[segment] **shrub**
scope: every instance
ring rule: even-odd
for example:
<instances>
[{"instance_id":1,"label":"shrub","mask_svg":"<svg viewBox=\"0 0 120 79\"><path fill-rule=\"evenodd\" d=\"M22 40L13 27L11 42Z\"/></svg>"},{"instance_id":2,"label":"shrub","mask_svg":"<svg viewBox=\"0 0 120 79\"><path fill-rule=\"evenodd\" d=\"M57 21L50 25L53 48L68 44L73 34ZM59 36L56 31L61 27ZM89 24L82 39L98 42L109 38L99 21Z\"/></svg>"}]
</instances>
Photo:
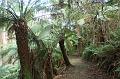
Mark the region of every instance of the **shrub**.
<instances>
[{"instance_id":1,"label":"shrub","mask_svg":"<svg viewBox=\"0 0 120 79\"><path fill-rule=\"evenodd\" d=\"M96 47L94 45L90 45L88 48L87 46L83 52L82 57L87 60L89 60L93 54L97 51Z\"/></svg>"}]
</instances>

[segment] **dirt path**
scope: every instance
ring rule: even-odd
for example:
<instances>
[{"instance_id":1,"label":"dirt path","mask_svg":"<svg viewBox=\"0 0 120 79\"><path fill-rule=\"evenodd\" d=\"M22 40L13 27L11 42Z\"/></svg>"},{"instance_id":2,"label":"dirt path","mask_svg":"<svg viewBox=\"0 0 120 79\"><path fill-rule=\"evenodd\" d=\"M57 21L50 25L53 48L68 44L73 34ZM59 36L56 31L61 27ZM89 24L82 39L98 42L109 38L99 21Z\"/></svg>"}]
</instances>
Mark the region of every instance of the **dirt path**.
<instances>
[{"instance_id":1,"label":"dirt path","mask_svg":"<svg viewBox=\"0 0 120 79\"><path fill-rule=\"evenodd\" d=\"M71 64L75 66L68 69L61 74L55 77L54 79L113 79L110 77L105 73L97 69L98 68L94 65L89 63L87 63L84 61L79 57L71 57L69 58L71 63L73 63Z\"/></svg>"}]
</instances>

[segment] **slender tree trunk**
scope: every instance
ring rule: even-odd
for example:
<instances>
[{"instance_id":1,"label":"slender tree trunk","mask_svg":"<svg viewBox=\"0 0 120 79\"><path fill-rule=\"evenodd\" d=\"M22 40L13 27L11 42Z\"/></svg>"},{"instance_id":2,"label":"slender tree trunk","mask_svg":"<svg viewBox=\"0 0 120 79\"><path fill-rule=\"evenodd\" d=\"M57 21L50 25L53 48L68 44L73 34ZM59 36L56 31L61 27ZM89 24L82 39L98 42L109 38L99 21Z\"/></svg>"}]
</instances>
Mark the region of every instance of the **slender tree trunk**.
<instances>
[{"instance_id":1,"label":"slender tree trunk","mask_svg":"<svg viewBox=\"0 0 120 79\"><path fill-rule=\"evenodd\" d=\"M105 42L105 38L102 30L102 24L99 29L99 42L101 43Z\"/></svg>"},{"instance_id":2,"label":"slender tree trunk","mask_svg":"<svg viewBox=\"0 0 120 79\"><path fill-rule=\"evenodd\" d=\"M64 37L61 36L60 40L59 41L59 45L62 52L62 53L65 63L66 66L71 66L71 64L67 56L66 50L64 44Z\"/></svg>"},{"instance_id":3,"label":"slender tree trunk","mask_svg":"<svg viewBox=\"0 0 120 79\"><path fill-rule=\"evenodd\" d=\"M83 51L83 45L82 38L78 38L78 42L77 49L78 55L81 56Z\"/></svg>"},{"instance_id":4,"label":"slender tree trunk","mask_svg":"<svg viewBox=\"0 0 120 79\"><path fill-rule=\"evenodd\" d=\"M47 51L45 46L42 40L38 40L35 35L32 31L32 30L29 29L29 31L31 34L31 36L34 40L37 45L37 50L34 51L34 49L32 53L31 51L31 55L32 67L32 79L45 79L43 78L44 76L43 72L44 68L43 70L44 66L44 57L46 53L46 51ZM42 51L38 51L41 49L45 52L42 52L42 55L40 52ZM44 54L44 55L43 56L43 54Z\"/></svg>"},{"instance_id":5,"label":"slender tree trunk","mask_svg":"<svg viewBox=\"0 0 120 79\"><path fill-rule=\"evenodd\" d=\"M14 26L13 24L15 30L16 40L18 51L18 56L19 54L21 68L20 72L21 74L20 75L20 79L32 79L32 76L31 71L32 73L31 69L30 54L29 55L30 52L28 44L28 40L27 36L28 38L27 24L24 22L26 21L21 20L17 21L15 24L14 22Z\"/></svg>"},{"instance_id":6,"label":"slender tree trunk","mask_svg":"<svg viewBox=\"0 0 120 79\"><path fill-rule=\"evenodd\" d=\"M79 25L77 23L76 27L75 31L76 31L78 39L77 50L77 54L80 56L82 52L82 39L80 33L81 30L79 29L81 29Z\"/></svg>"},{"instance_id":7,"label":"slender tree trunk","mask_svg":"<svg viewBox=\"0 0 120 79\"><path fill-rule=\"evenodd\" d=\"M48 48L48 53L47 58L45 62L45 68L44 66L45 72L45 76L46 74L45 79L53 79L53 74L52 61L52 54L51 56L52 52L50 48Z\"/></svg>"}]
</instances>

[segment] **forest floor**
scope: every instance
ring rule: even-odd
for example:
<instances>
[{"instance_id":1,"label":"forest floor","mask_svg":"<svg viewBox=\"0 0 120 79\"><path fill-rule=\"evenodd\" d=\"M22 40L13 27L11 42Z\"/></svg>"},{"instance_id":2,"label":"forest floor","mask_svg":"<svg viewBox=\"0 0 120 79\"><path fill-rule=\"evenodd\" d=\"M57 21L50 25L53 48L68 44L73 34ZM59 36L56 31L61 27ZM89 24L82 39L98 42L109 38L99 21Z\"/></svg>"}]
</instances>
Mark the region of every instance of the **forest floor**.
<instances>
[{"instance_id":1,"label":"forest floor","mask_svg":"<svg viewBox=\"0 0 120 79\"><path fill-rule=\"evenodd\" d=\"M79 57L75 56L71 56L70 58L69 56L69 59L71 63L73 66L74 67L71 67L63 71L63 72L56 76L55 77L54 79L114 79L101 70L98 69L95 64L88 62L87 62L83 60Z\"/></svg>"}]
</instances>

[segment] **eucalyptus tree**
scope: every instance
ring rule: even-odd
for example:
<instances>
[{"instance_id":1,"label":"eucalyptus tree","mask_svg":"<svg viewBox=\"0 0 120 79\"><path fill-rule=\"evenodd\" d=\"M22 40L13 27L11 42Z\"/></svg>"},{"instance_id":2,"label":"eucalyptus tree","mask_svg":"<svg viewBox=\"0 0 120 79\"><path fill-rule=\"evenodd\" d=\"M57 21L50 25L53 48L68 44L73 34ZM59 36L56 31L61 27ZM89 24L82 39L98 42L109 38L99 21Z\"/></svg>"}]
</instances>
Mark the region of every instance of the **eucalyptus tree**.
<instances>
[{"instance_id":1,"label":"eucalyptus tree","mask_svg":"<svg viewBox=\"0 0 120 79\"><path fill-rule=\"evenodd\" d=\"M18 52L18 57L19 55L21 69L20 70L19 79L42 79L42 70L41 65L42 65L39 60L38 54L36 54L30 51L29 45L29 41L28 36L29 38L29 33L33 33L30 35L34 36L34 40L38 40L37 39L33 32L31 31L30 30L27 24L28 21L31 20L32 20L34 11L35 11L36 6L40 6L40 0L29 0L25 2L23 1L25 0L3 0L6 1L6 2L5 6L1 6L0 9L4 11L4 16L2 13L0 17L1 22L7 22L5 21L9 22L10 25L11 23L11 27L8 28L11 29L15 31L16 40ZM39 44L37 42L37 44L39 48Z\"/></svg>"}]
</instances>

